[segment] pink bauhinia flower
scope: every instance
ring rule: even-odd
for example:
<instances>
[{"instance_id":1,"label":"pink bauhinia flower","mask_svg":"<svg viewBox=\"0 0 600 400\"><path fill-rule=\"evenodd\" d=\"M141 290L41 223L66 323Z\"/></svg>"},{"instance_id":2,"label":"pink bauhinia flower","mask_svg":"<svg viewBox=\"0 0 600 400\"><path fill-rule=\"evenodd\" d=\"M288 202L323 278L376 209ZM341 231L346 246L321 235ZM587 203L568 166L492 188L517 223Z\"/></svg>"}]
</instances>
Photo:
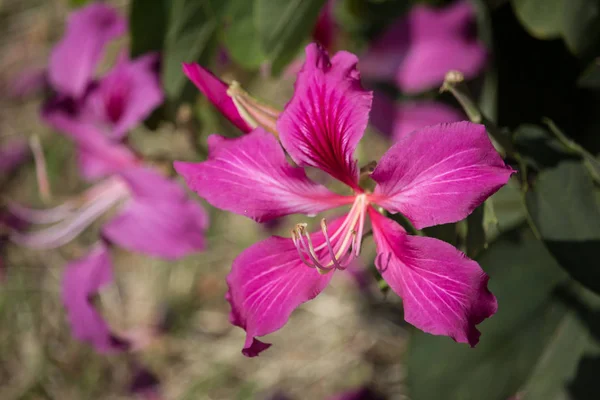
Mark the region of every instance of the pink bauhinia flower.
<instances>
[{"instance_id":1,"label":"pink bauhinia flower","mask_svg":"<svg viewBox=\"0 0 600 400\"><path fill-rule=\"evenodd\" d=\"M281 329L296 307L318 295L327 286L335 270L344 270L360 251L362 238L369 217L377 248L376 266L394 291L404 299L405 320L427 333L451 336L456 341L476 345L481 333L474 327L497 310L496 298L487 290L488 277L477 264L451 245L433 238L408 235L400 225L382 214L384 209L391 213L401 212L417 229L461 220L509 180L513 170L506 166L492 145L483 126L466 122L436 125L406 136L387 151L370 176L378 184L372 193L359 186L359 168L353 155L367 124L373 96L361 87L356 55L343 51L330 58L324 50L311 43L306 50L306 61L297 79L294 95L277 122L281 146L274 136L259 128L241 138L229 139L214 135L209 138L209 160L199 163L175 162L175 168L193 190L215 207L263 221L294 213L313 215L337 206L352 205L348 212L330 222L322 218L320 230L310 234L306 224L297 224L290 238L273 236L248 248L237 257L227 280L229 287L227 298L231 305L231 322L247 331L243 354L254 357L271 345L255 339ZM302 167L318 168L347 185L352 191L351 195L336 194L308 179ZM289 166L281 145L298 166Z\"/></svg>"},{"instance_id":2,"label":"pink bauhinia flower","mask_svg":"<svg viewBox=\"0 0 600 400\"><path fill-rule=\"evenodd\" d=\"M384 32L373 44L360 63L365 76L374 79L394 81L399 89L407 93L417 93L437 87L443 82L445 74L450 70L459 70L466 78L471 78L478 74L485 65L487 54L485 47L475 36L472 29L475 23L475 12L469 1L461 0L444 8L435 8L425 5L418 5Z\"/></svg>"}]
</instances>

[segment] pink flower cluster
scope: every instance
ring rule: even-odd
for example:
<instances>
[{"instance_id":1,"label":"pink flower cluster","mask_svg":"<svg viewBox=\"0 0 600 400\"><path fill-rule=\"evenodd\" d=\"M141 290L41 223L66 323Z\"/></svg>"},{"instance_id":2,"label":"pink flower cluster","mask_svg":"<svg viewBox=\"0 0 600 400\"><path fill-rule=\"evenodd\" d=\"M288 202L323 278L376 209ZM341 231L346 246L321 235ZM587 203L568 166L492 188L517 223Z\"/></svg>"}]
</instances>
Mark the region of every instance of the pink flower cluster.
<instances>
[{"instance_id":1,"label":"pink flower cluster","mask_svg":"<svg viewBox=\"0 0 600 400\"><path fill-rule=\"evenodd\" d=\"M117 208L116 214L103 224L100 231L101 241L85 257L68 265L63 278L63 299L74 335L81 340L90 342L99 352L126 349L127 342L115 336L90 301L101 287L112 281L112 265L108 245L117 245L128 250L166 259L176 259L204 249L208 217L200 205L189 199L183 187L147 165L123 142L127 135L164 101L158 73L158 54L147 54L129 61L126 49L115 64L105 75L97 77L95 72L109 42L124 35L127 30L127 22L115 9L103 3L93 3L70 14L64 36L52 51L45 76L53 94L43 106L42 119L54 129L70 138L75 145L81 174L94 184L86 192L52 209L40 210L30 209L17 204L8 205L11 212L29 223L45 227L35 230L12 232L12 242L34 249L55 248L68 243L109 210Z\"/></svg>"}]
</instances>

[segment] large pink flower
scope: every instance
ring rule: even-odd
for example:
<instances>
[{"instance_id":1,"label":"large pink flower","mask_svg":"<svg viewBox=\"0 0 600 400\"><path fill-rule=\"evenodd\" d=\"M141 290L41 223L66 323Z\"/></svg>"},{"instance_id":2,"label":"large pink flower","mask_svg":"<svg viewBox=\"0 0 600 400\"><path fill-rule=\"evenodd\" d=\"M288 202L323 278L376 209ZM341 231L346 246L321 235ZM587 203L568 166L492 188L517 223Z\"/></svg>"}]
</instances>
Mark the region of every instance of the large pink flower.
<instances>
[{"instance_id":1,"label":"large pink flower","mask_svg":"<svg viewBox=\"0 0 600 400\"><path fill-rule=\"evenodd\" d=\"M330 59L325 51L313 44L306 48L306 61L297 79L295 93L277 122L280 142L298 167L291 166L275 137L259 128L239 139L210 138L209 160L199 163L176 162L175 167L192 189L216 207L263 221L294 213L313 215L330 208L351 204L350 210L331 222L321 219L321 230L309 234L306 224L297 224L291 238L271 237L250 247L237 257L227 280L232 323L245 329L247 335L243 353L252 357L269 346L254 338L276 331L284 325L295 308L318 295L327 285L335 270L344 270L359 253L366 222L370 219L378 254L376 265L393 290L404 299L406 321L425 331L475 345L480 335L475 326L496 312L496 299L487 289L488 277L475 262L447 243L431 238L408 235L400 225L381 214L383 208L392 213L402 212L418 229L461 220L508 181L512 173L494 149L483 126L465 122L432 126L406 136L388 150L370 176L378 184L372 193L359 187L359 169L353 154L367 124L373 96L361 87L356 56L347 52L339 52ZM347 185L353 194L345 196L336 194L308 179L302 167L316 167Z\"/></svg>"},{"instance_id":2,"label":"large pink flower","mask_svg":"<svg viewBox=\"0 0 600 400\"><path fill-rule=\"evenodd\" d=\"M437 87L442 83L445 75L450 70L459 70L468 78L472 78L479 73L484 66L487 58L487 52L484 46L473 34L472 28L475 23L475 12L469 1L461 0L447 7L438 9L425 5L417 5L410 12L395 23L376 40L360 63L365 76L376 79L394 81L401 90L407 93L416 93Z\"/></svg>"}]
</instances>

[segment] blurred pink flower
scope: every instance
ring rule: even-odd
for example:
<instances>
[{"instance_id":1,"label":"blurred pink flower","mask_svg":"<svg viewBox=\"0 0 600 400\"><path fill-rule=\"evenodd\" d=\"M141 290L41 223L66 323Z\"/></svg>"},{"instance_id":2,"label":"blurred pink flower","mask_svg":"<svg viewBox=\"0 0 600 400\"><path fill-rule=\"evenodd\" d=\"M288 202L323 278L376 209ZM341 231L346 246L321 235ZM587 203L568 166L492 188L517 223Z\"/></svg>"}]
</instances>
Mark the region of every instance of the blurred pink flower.
<instances>
[{"instance_id":1,"label":"blurred pink flower","mask_svg":"<svg viewBox=\"0 0 600 400\"><path fill-rule=\"evenodd\" d=\"M130 61L124 52L111 70L99 79L95 79L95 70L102 57L106 43L126 33L127 22L111 7L102 3L93 3L71 14L65 35L52 52L48 69L49 81L56 93L45 105L42 112L43 120L57 130L71 137L78 147L78 158L83 176L92 179L107 175L130 163L122 164L125 159L132 161L136 158L129 150L119 145L128 132L142 122L157 107L162 103L164 97L158 74L158 54L147 54ZM114 158L119 158L120 162L103 164L100 160L110 160L110 157L99 156L100 152L115 152Z\"/></svg>"},{"instance_id":2,"label":"blurred pink flower","mask_svg":"<svg viewBox=\"0 0 600 400\"><path fill-rule=\"evenodd\" d=\"M179 184L164 177L149 168L135 167L123 170L119 173L95 185L81 196L52 209L42 210L34 210L15 204L9 204L9 209L13 214L26 221L37 225L54 224L49 227L31 232L12 232L11 241L30 248L41 249L55 248L64 245L73 239L100 217L113 207L117 207L119 212L102 226L101 233L107 240L128 250L166 259L176 259L204 249L205 245L204 233L208 224L208 217L200 205L188 198L184 190Z\"/></svg>"},{"instance_id":3,"label":"blurred pink flower","mask_svg":"<svg viewBox=\"0 0 600 400\"><path fill-rule=\"evenodd\" d=\"M112 283L113 279L112 264L108 250L104 244L98 244L84 257L69 264L64 273L62 287L62 299L67 313L67 317L74 337L81 341L90 343L98 352L107 353L126 350L129 346L128 342L114 334L102 316L93 304L93 300L101 288Z\"/></svg>"},{"instance_id":4,"label":"blurred pink flower","mask_svg":"<svg viewBox=\"0 0 600 400\"><path fill-rule=\"evenodd\" d=\"M376 40L360 62L361 69L366 77L374 79L395 82L399 89L406 93L417 93L437 87L443 82L446 73L450 70L459 70L467 78L473 78L484 68L487 57L487 52L483 44L473 34L472 28L475 23L474 7L467 0L461 0L444 8L435 8L425 5L417 5L405 16L392 25Z\"/></svg>"},{"instance_id":5,"label":"blurred pink flower","mask_svg":"<svg viewBox=\"0 0 600 400\"><path fill-rule=\"evenodd\" d=\"M127 32L127 22L125 18L119 15L115 9L105 3L97 2L85 6L70 14L64 36L52 51L49 62L48 73L50 84L57 92L75 99L80 99L85 93L94 76L98 64L103 57L106 44Z\"/></svg>"},{"instance_id":6,"label":"blurred pink flower","mask_svg":"<svg viewBox=\"0 0 600 400\"><path fill-rule=\"evenodd\" d=\"M440 102L426 100L404 101L396 103L381 93L376 93L373 100L373 106L371 114L371 122L375 128L385 135L391 138L394 143L402 139L414 131L430 125L434 125L447 122L457 122L465 120L465 116L457 110Z\"/></svg>"},{"instance_id":7,"label":"blurred pink flower","mask_svg":"<svg viewBox=\"0 0 600 400\"><path fill-rule=\"evenodd\" d=\"M451 245L433 238L408 235L398 223L379 213L380 206L392 213L402 212L418 229L462 220L487 198L507 182L513 170L506 166L494 149L483 126L466 122L433 126L408 135L388 150L370 176L378 185L372 193L359 187L359 169L353 154L366 128L373 95L361 87L356 55L341 51L330 59L324 50L311 43L306 50L306 61L296 82L294 95L277 122L280 141L260 128L240 138L228 139L214 135L209 138L209 160L199 163L175 162L175 168L193 190L215 207L240 214L262 222L293 213L313 214L340 206L352 205L350 211L329 223L322 219L320 232L309 233L306 224L297 224L291 239L275 236L253 245L237 257L227 280L229 287L227 298L231 305L231 322L247 331L243 354L254 357L270 346L255 338L281 329L295 308L318 295L327 285L335 270L344 270L359 253L368 214L370 218L378 253L376 266L392 289L404 299L406 321L429 333L448 336L474 346L481 335L475 326L496 312L496 299L487 289L488 277L477 264ZM302 167L318 168L347 185L354 193L347 196L336 194L308 179ZM289 166L281 145L298 166Z\"/></svg>"}]
</instances>

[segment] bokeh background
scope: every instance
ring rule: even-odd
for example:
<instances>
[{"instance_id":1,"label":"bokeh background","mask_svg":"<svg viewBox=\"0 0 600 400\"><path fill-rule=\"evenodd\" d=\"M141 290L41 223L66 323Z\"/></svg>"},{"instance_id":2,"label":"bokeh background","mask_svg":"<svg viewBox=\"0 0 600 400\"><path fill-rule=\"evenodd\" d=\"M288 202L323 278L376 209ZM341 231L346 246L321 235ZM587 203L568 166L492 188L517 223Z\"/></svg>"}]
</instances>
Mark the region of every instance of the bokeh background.
<instances>
[{"instance_id":1,"label":"bokeh background","mask_svg":"<svg viewBox=\"0 0 600 400\"><path fill-rule=\"evenodd\" d=\"M292 217L268 226L211 207L190 192L190 198L202 204L210 215L206 249L173 262L112 247L115 280L100 291L94 302L114 331L140 344L126 352L103 354L73 337L61 298L61 282L66 264L87 254L109 212L69 243L56 249L34 250L10 242L14 226L8 203L48 209L74 197L91 185L79 173L73 141L43 123L39 115L50 90L31 77L45 68L54 45L61 39L68 14L89 3L84 0L0 0L0 145L23 139L42 148L49 192L40 189L39 168L28 149L20 162L1 171L2 217L0 228L0 399L272 399L329 399L343 391L369 387L389 399L500 400L600 399L600 296L600 193L597 186L600 179L600 102L600 0L474 0L469 33L488 50L487 64L451 91L440 94L443 78L435 87L409 94L390 82L368 79L366 85L396 102L422 100L442 102L464 118L484 122L507 162L519 171L512 180L465 221L428 229L424 233L451 242L476 259L490 276L490 290L498 297L499 313L480 325L482 340L476 348L420 332L403 322L402 301L373 274L374 244L365 239L362 268L354 274L338 274L323 295L299 308L285 327L268 338L273 347L256 359L240 355L245 332L229 324L225 277L235 256L248 246L272 234L289 235L290 226L305 219ZM315 23L325 7L330 7L333 29L329 52L344 49L365 57L383 32L418 6L447 7L452 1L362 0L135 0L106 2L129 20L128 34L110 43L98 73L108 71L124 47L134 56L151 51L161 52L160 78L166 101L129 134L127 143L147 163L174 179L173 160L200 161L207 157L206 137L212 133L241 135L184 76L181 62L198 62L226 81L238 80L249 93L281 109L290 98L305 44L315 39ZM379 158L394 139L383 125L370 126L357 153L361 166ZM403 116L390 112L388 124Z\"/></svg>"}]
</instances>

